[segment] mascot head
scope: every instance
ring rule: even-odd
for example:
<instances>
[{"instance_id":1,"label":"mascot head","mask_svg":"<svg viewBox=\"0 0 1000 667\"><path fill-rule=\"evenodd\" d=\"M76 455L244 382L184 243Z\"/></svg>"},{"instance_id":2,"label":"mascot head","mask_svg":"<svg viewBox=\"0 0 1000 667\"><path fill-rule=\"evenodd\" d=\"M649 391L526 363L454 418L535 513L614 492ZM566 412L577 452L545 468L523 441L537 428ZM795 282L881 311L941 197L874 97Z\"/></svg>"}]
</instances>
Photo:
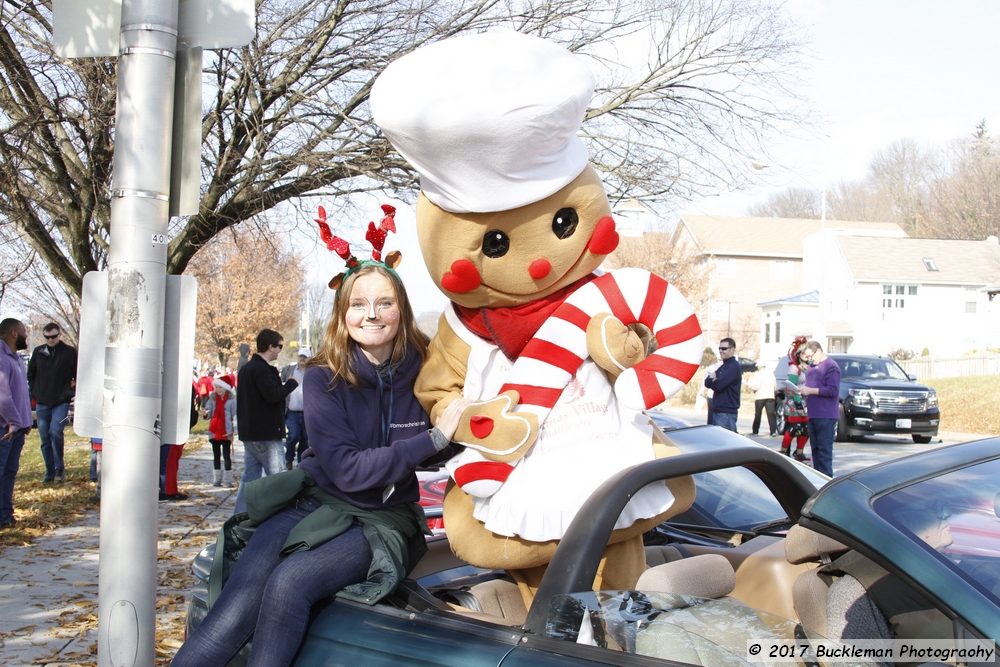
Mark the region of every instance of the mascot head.
<instances>
[{"instance_id":1,"label":"mascot head","mask_svg":"<svg viewBox=\"0 0 1000 667\"><path fill-rule=\"evenodd\" d=\"M594 91L594 77L584 60L554 43L518 33L500 32L445 39L415 51L392 63L378 78L370 95L374 118L392 144L420 174L421 190L417 205L418 238L425 261L435 283L453 301L468 308L517 306L545 297L591 273L619 243L606 192L597 173L588 164L587 150L577 134Z\"/></svg>"}]
</instances>

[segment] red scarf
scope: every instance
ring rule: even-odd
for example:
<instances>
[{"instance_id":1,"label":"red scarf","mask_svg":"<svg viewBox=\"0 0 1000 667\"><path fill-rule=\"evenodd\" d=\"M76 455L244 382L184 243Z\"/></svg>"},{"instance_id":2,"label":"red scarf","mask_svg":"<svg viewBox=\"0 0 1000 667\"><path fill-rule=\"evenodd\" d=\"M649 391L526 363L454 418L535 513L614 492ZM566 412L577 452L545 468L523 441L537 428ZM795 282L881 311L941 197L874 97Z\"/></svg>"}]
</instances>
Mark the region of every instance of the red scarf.
<instances>
[{"instance_id":1,"label":"red scarf","mask_svg":"<svg viewBox=\"0 0 1000 667\"><path fill-rule=\"evenodd\" d=\"M589 274L570 285L554 293L519 306L491 309L487 308L473 309L454 304L456 312L467 328L481 338L497 345L506 357L512 361L516 360L526 344L530 341L541 326L564 301L579 288L597 277L595 274Z\"/></svg>"},{"instance_id":2,"label":"red scarf","mask_svg":"<svg viewBox=\"0 0 1000 667\"><path fill-rule=\"evenodd\" d=\"M225 404L229 397L228 392L221 396L216 393L214 397L215 403L212 418L209 425L209 429L217 441L227 439L227 433L225 422Z\"/></svg>"}]
</instances>

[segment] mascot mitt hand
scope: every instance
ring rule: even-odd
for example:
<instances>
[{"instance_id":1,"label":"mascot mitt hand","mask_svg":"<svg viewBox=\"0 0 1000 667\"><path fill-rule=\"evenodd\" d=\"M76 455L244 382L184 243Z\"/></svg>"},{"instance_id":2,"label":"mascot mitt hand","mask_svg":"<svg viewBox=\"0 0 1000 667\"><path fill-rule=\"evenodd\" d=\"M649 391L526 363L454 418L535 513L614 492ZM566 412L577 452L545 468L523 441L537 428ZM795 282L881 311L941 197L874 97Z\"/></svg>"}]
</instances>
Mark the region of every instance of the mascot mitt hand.
<instances>
[{"instance_id":1,"label":"mascot mitt hand","mask_svg":"<svg viewBox=\"0 0 1000 667\"><path fill-rule=\"evenodd\" d=\"M522 458L537 438L538 430L538 417L530 412L512 412L519 399L518 391L508 390L489 400L472 404L464 413L454 437L455 441L465 446L466 450L446 464L450 474L460 488L471 496L482 498L489 497L499 489L513 470L516 462Z\"/></svg>"}]
</instances>

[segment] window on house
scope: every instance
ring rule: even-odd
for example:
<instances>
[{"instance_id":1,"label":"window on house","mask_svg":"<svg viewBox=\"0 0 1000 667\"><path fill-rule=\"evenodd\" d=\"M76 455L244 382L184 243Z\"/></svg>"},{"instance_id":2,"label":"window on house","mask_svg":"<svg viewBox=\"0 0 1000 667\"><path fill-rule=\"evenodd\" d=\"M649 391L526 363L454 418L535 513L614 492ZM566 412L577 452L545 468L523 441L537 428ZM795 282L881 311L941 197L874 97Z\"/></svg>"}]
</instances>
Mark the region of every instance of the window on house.
<instances>
[{"instance_id":1,"label":"window on house","mask_svg":"<svg viewBox=\"0 0 1000 667\"><path fill-rule=\"evenodd\" d=\"M766 344L770 343L770 323L765 323L764 333L765 343Z\"/></svg>"},{"instance_id":2,"label":"window on house","mask_svg":"<svg viewBox=\"0 0 1000 667\"><path fill-rule=\"evenodd\" d=\"M977 306L976 302L965 302L965 313L970 314L975 314L977 311Z\"/></svg>"},{"instance_id":3,"label":"window on house","mask_svg":"<svg viewBox=\"0 0 1000 667\"><path fill-rule=\"evenodd\" d=\"M720 278L736 278L736 263L735 259L729 258L719 258L717 261L717 276Z\"/></svg>"},{"instance_id":4,"label":"window on house","mask_svg":"<svg viewBox=\"0 0 1000 667\"><path fill-rule=\"evenodd\" d=\"M780 337L780 322L775 322L775 343L779 343L781 342Z\"/></svg>"},{"instance_id":5,"label":"window on house","mask_svg":"<svg viewBox=\"0 0 1000 667\"><path fill-rule=\"evenodd\" d=\"M892 294L898 297L917 295L917 286L913 285L883 285L883 300L882 302L883 308L905 308L905 299L901 298L891 298Z\"/></svg>"},{"instance_id":6,"label":"window on house","mask_svg":"<svg viewBox=\"0 0 1000 667\"><path fill-rule=\"evenodd\" d=\"M770 260L770 280L792 280L794 277L793 263L788 260Z\"/></svg>"},{"instance_id":7,"label":"window on house","mask_svg":"<svg viewBox=\"0 0 1000 667\"><path fill-rule=\"evenodd\" d=\"M935 261L931 258L926 257L921 259L925 265L925 266L928 271L940 271L936 265Z\"/></svg>"}]
</instances>

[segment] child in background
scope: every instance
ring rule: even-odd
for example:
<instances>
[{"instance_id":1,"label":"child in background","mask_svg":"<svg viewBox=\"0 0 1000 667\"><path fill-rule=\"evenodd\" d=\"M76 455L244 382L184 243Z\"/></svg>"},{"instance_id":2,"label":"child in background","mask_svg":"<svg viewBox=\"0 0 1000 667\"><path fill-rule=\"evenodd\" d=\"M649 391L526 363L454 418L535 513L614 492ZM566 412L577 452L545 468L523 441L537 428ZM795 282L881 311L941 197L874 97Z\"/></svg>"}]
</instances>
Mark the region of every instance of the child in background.
<instances>
[{"instance_id":1,"label":"child in background","mask_svg":"<svg viewBox=\"0 0 1000 667\"><path fill-rule=\"evenodd\" d=\"M785 455L789 455L792 437L796 438L796 449L792 457L799 461L805 461L809 460L804 453L804 447L808 439L808 418L805 402L798 388L805 385L805 378L803 370L804 363L801 359L801 352L805 349L806 339L798 336L793 343L788 355L789 360L787 382L785 386L784 412L785 418L785 427L780 452Z\"/></svg>"},{"instance_id":2,"label":"child in background","mask_svg":"<svg viewBox=\"0 0 1000 667\"><path fill-rule=\"evenodd\" d=\"M214 392L209 396L204 417L209 420L210 442L213 449L213 485L231 487L232 483L231 476L232 472L231 449L234 430L234 417L236 412L235 379L231 374L215 378L213 384ZM224 461L225 470L221 469L222 462L220 458Z\"/></svg>"}]
</instances>

